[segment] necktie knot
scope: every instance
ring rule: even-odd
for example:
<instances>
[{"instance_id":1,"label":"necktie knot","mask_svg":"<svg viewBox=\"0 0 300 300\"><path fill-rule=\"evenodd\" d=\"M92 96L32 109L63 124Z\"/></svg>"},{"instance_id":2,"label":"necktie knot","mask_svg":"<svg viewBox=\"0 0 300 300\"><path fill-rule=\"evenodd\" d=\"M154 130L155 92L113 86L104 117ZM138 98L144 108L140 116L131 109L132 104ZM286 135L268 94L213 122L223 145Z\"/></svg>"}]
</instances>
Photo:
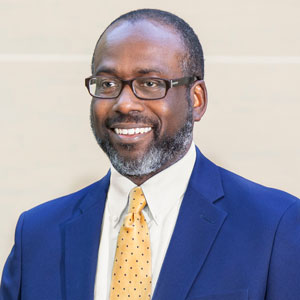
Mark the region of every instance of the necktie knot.
<instances>
[{"instance_id":1,"label":"necktie knot","mask_svg":"<svg viewBox=\"0 0 300 300\"><path fill-rule=\"evenodd\" d=\"M146 206L146 200L141 187L135 187L130 191L129 198L129 213L141 213L142 209Z\"/></svg>"}]
</instances>

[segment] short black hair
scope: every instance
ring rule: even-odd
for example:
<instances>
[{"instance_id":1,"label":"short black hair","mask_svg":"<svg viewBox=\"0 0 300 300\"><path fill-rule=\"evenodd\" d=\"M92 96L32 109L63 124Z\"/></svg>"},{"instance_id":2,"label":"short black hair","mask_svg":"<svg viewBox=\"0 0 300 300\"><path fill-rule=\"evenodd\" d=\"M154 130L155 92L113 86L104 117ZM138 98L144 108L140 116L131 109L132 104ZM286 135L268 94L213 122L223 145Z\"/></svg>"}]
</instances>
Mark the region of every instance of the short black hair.
<instances>
[{"instance_id":1,"label":"short black hair","mask_svg":"<svg viewBox=\"0 0 300 300\"><path fill-rule=\"evenodd\" d=\"M94 70L94 61L95 51L98 44L101 38L106 31L115 23L123 21L127 21L133 23L137 22L141 20L152 20L164 25L172 27L180 36L183 42L187 52L187 56L182 66L183 73L187 76L196 76L201 79L204 79L204 61L203 50L200 42L197 36L194 31L184 20L177 16L169 12L164 11L156 9L139 9L137 10L131 11L122 15L116 19L106 28L97 41L92 60L92 73Z\"/></svg>"}]
</instances>

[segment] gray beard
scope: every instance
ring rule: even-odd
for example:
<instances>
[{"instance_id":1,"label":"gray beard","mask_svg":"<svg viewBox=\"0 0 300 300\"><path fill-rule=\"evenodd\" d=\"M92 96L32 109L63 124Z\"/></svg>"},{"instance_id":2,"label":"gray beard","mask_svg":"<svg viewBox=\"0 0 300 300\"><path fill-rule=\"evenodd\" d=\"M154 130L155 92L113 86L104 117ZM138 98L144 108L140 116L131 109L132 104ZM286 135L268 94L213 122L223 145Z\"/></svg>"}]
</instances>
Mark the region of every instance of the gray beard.
<instances>
[{"instance_id":1,"label":"gray beard","mask_svg":"<svg viewBox=\"0 0 300 300\"><path fill-rule=\"evenodd\" d=\"M99 138L96 132L96 123L92 111L92 105L91 108L90 120L92 130L98 144L107 155L115 169L121 174L125 176L138 176L136 177L147 175L156 172L170 161L175 161L181 158L188 150L188 148L192 141L193 123L193 110L190 104L188 111L185 124L180 128L174 136L165 136L158 140L157 136L154 132L154 141L149 145L148 150L139 157L129 160L122 156L121 157L109 140L108 135L103 139ZM129 150L131 146L127 146Z\"/></svg>"}]
</instances>

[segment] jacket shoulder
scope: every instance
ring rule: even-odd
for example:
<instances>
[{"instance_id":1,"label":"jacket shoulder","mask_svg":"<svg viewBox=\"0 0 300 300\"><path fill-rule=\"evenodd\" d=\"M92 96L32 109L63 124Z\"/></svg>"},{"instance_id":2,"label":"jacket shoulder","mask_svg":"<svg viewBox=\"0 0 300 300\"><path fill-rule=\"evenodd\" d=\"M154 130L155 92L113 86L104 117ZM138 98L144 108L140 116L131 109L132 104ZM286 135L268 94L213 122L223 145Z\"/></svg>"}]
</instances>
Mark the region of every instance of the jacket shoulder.
<instances>
[{"instance_id":1,"label":"jacket shoulder","mask_svg":"<svg viewBox=\"0 0 300 300\"><path fill-rule=\"evenodd\" d=\"M43 224L46 226L51 223L56 222L58 223L67 220L73 216L80 211L79 209L83 204L86 200L87 196L92 193L96 193L101 187L103 179L98 181L73 193L45 202L37 206L32 208L24 213L24 220L25 220L33 225Z\"/></svg>"},{"instance_id":2,"label":"jacket shoulder","mask_svg":"<svg viewBox=\"0 0 300 300\"><path fill-rule=\"evenodd\" d=\"M267 215L274 214L281 214L287 209L294 204L299 206L300 202L298 198L284 191L274 188L269 187L259 184L227 170L221 167L219 167L225 197L227 198L234 199L242 205L247 209L252 208L258 211L266 212Z\"/></svg>"}]
</instances>

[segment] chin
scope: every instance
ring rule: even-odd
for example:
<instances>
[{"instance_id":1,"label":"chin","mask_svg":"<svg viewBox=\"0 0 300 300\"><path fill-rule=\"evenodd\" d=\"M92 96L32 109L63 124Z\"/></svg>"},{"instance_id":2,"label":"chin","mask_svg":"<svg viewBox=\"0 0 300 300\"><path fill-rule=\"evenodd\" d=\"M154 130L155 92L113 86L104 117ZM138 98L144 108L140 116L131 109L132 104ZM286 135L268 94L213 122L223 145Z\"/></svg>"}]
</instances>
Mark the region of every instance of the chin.
<instances>
[{"instance_id":1,"label":"chin","mask_svg":"<svg viewBox=\"0 0 300 300\"><path fill-rule=\"evenodd\" d=\"M93 132L98 144L107 155L115 169L121 174L125 176L143 176L155 173L176 162L187 152L192 141L192 133L193 129L192 114L190 113L187 117L186 121L182 127L178 130L174 136L170 136L166 135L159 138L156 134L150 143L146 145L142 144L130 143L114 145L111 141L108 133L102 138L100 138L95 129L95 123L91 117L91 125Z\"/></svg>"}]
</instances>

